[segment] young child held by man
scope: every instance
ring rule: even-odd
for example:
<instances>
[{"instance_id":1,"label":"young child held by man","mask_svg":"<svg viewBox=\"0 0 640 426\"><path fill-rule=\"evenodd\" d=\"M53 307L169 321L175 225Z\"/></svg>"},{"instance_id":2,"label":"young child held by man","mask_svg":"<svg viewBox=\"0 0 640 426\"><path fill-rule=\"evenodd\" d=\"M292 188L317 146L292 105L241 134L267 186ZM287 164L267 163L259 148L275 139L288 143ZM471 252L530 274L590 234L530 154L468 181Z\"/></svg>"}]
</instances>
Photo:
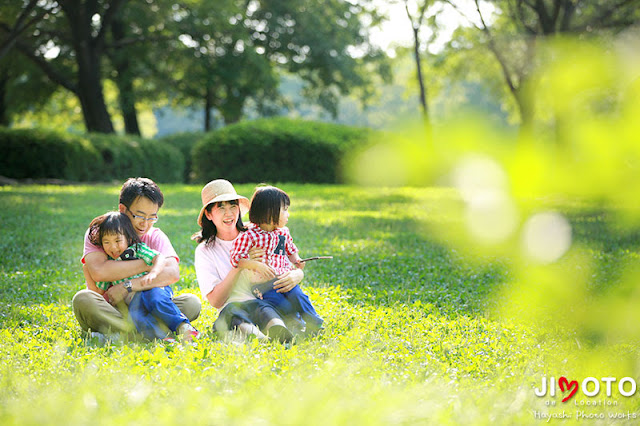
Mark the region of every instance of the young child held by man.
<instances>
[{"instance_id":1,"label":"young child held by man","mask_svg":"<svg viewBox=\"0 0 640 426\"><path fill-rule=\"evenodd\" d=\"M175 341L171 335L172 331L180 336L183 341L190 342L201 334L192 326L187 318L172 301L173 293L170 286L162 287L154 287L144 291L136 292L131 291L131 279L141 277L142 286L149 285L158 274L162 271L164 263L164 256L151 248L141 241L129 219L125 214L118 212L109 212L94 219L91 223L89 229L89 238L92 243L101 247L110 259L119 260L126 260L143 259L147 265L152 266L150 271L120 280L109 282L95 281L96 288L103 294L110 286L123 283L129 294L125 301L129 306L129 313L133 323L138 331L147 339L160 339L171 342Z\"/></svg>"}]
</instances>

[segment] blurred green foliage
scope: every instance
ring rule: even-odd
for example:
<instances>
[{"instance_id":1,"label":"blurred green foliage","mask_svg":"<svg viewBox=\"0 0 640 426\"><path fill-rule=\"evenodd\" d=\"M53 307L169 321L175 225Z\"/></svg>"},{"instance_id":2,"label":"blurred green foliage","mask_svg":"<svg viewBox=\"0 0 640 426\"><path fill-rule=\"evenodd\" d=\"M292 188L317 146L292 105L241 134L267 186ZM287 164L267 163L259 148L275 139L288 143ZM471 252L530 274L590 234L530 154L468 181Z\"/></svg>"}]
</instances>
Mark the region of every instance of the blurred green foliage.
<instances>
[{"instance_id":1,"label":"blurred green foliage","mask_svg":"<svg viewBox=\"0 0 640 426\"><path fill-rule=\"evenodd\" d=\"M623 49L607 50L601 44L558 38L537 46L541 54L536 73L530 76L532 102L539 108L538 119L532 126L517 133L496 125L482 114L466 115L443 125L426 128L421 125L407 124L399 135L367 148L354 157L349 170L353 182L372 187L383 185L443 185L455 188L460 197L438 203L437 212L457 226L439 226L424 220L424 232L483 266L490 259L499 259L509 277L500 294L503 303L495 308L495 313L518 323L535 324L538 330L552 333L561 324L564 332L573 334L579 342L605 343L636 342L640 336L635 312L638 276L636 242L640 227L640 206L636 201L640 188L640 127L638 123L640 94L638 56Z\"/></svg>"}]
</instances>

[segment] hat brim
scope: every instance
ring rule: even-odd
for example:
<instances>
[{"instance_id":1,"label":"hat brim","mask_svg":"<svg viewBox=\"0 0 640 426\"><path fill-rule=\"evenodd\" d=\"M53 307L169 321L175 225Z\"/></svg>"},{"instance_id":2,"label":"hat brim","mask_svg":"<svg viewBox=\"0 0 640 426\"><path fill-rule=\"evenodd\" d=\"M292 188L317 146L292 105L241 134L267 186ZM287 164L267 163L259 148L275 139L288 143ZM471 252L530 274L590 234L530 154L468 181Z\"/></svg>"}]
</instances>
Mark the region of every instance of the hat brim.
<instances>
[{"instance_id":1,"label":"hat brim","mask_svg":"<svg viewBox=\"0 0 640 426\"><path fill-rule=\"evenodd\" d=\"M250 204L249 200L245 197L239 195L227 194L222 194L212 199L205 204L200 211L197 221L198 225L202 227L202 218L207 207L213 203L225 201L229 201L238 200L240 208L241 216L244 216L249 210Z\"/></svg>"}]
</instances>

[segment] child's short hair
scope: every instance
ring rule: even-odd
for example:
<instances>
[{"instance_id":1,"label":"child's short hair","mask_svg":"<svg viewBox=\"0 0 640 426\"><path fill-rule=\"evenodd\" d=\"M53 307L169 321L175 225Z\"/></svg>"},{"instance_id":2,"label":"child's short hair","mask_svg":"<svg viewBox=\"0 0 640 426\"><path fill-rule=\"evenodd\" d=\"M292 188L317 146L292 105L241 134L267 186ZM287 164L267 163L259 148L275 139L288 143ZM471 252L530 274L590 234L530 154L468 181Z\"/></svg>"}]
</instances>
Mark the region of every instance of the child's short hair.
<instances>
[{"instance_id":1,"label":"child's short hair","mask_svg":"<svg viewBox=\"0 0 640 426\"><path fill-rule=\"evenodd\" d=\"M117 211L112 211L97 217L93 219L89 227L89 239L91 243L98 246L102 246L102 239L104 235L119 234L124 235L127 240L127 245L130 246L133 244L141 242L128 216Z\"/></svg>"},{"instance_id":2,"label":"child's short hair","mask_svg":"<svg viewBox=\"0 0 640 426\"><path fill-rule=\"evenodd\" d=\"M278 188L271 186L257 187L251 199L251 204L249 212L249 218L252 223L257 224L278 224L280 217L280 211L282 206L288 207L290 204L290 199L286 192Z\"/></svg>"}]
</instances>

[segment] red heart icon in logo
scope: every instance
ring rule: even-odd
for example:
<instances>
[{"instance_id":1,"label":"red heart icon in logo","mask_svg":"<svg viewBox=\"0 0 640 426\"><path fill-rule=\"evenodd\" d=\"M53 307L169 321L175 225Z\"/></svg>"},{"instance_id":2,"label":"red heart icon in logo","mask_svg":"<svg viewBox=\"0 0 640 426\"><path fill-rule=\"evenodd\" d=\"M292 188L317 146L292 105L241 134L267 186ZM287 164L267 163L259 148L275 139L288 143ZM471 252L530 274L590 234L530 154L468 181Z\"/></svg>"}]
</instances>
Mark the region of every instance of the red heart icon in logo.
<instances>
[{"instance_id":1,"label":"red heart icon in logo","mask_svg":"<svg viewBox=\"0 0 640 426\"><path fill-rule=\"evenodd\" d=\"M578 388L578 382L575 380L569 382L567 378L563 376L559 378L558 383L560 388L563 393L565 392L565 386L567 391L571 390L568 396L565 397L562 401L563 403L570 399L577 392Z\"/></svg>"}]
</instances>

